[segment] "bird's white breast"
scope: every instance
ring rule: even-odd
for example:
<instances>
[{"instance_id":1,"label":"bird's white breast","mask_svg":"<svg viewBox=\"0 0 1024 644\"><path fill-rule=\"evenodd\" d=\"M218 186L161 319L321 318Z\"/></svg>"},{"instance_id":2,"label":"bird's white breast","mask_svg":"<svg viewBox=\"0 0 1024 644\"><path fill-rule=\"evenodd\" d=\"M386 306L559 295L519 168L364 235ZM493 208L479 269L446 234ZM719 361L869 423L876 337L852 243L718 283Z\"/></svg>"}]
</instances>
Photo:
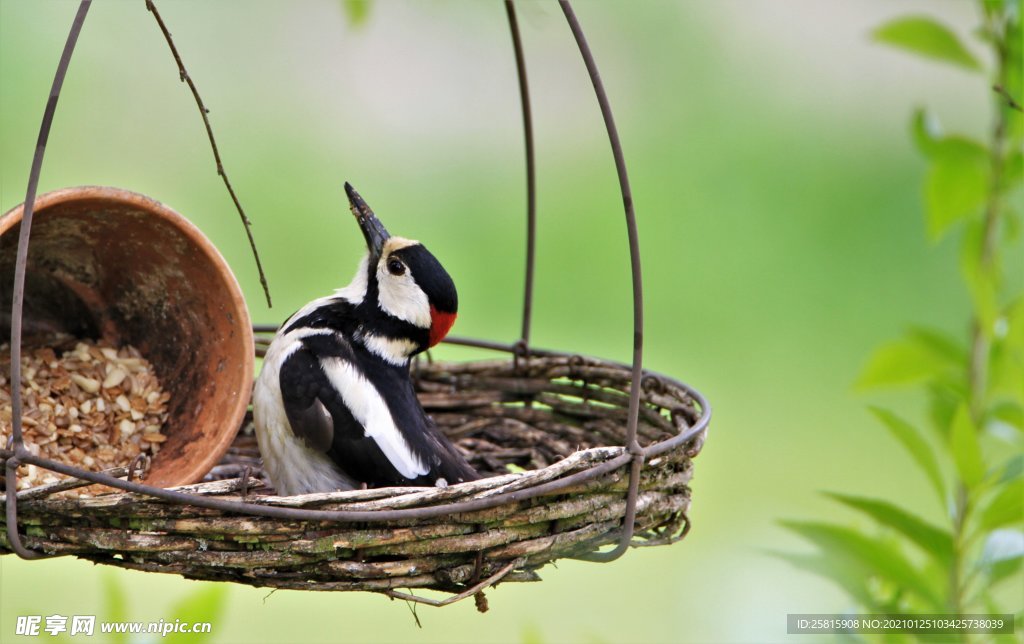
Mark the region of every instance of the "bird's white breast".
<instances>
[{"instance_id":1,"label":"bird's white breast","mask_svg":"<svg viewBox=\"0 0 1024 644\"><path fill-rule=\"evenodd\" d=\"M286 495L353 489L356 483L341 471L326 454L312 449L294 435L287 418L281 394L279 372L280 366L289 355L301 347L301 338L319 333L328 334L329 330L315 329L299 329L275 338L267 352L260 375L256 381L253 396L253 415L257 438L265 469L279 494Z\"/></svg>"}]
</instances>

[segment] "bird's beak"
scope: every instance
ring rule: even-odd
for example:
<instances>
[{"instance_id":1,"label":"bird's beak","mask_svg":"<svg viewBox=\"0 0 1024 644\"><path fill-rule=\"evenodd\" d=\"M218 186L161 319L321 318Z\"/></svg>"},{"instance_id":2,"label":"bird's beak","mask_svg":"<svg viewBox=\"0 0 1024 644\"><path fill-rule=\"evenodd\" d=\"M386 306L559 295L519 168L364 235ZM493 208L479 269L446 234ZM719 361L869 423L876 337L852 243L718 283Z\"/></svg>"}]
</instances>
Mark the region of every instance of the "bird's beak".
<instances>
[{"instance_id":1,"label":"bird's beak","mask_svg":"<svg viewBox=\"0 0 1024 644\"><path fill-rule=\"evenodd\" d=\"M374 266L381 256L384 244L390 235L383 225L363 199L348 182L345 182L345 189L349 200L352 213L355 217L364 235L370 255L370 265Z\"/></svg>"}]
</instances>

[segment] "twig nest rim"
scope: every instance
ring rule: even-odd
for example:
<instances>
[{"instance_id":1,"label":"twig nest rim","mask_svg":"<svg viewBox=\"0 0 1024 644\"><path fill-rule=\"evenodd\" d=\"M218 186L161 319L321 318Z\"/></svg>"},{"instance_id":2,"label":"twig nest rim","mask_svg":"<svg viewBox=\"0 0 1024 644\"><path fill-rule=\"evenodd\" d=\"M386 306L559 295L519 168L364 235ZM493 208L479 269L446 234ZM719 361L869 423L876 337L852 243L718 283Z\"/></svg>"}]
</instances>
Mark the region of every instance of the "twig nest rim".
<instances>
[{"instance_id":1,"label":"twig nest rim","mask_svg":"<svg viewBox=\"0 0 1024 644\"><path fill-rule=\"evenodd\" d=\"M528 359L419 365L416 382L425 407L458 444L494 442L493 458L517 458L518 449L509 450L495 442L534 441L539 432L552 437L547 448L563 450L558 460L540 469L501 475L442 488L388 488L286 497L249 497L257 505L316 510L385 512L407 508L441 508L442 504L491 498L497 502L479 510L442 512L426 518L402 518L367 521L285 520L234 514L174 504L136 494L109 495L72 504L60 499L31 499L19 504L19 511L38 531L25 537L26 546L128 568L259 586L314 590L356 590L393 593L395 588L431 588L460 593L501 572L501 581L537 581L536 570L559 558L583 556L618 539L625 510L630 465L622 446L631 372L629 367L592 359L552 354ZM638 436L653 454L642 468L635 526L639 546L678 542L687 532L693 457L709 413L683 384L655 375L658 386L644 387ZM237 496L240 481L232 478L189 488L193 493ZM580 473L598 473L567 487L552 486ZM522 404L524 395L535 401L530 407ZM128 530L111 530L112 525L132 527ZM498 497L512 491L528 494Z\"/></svg>"}]
</instances>

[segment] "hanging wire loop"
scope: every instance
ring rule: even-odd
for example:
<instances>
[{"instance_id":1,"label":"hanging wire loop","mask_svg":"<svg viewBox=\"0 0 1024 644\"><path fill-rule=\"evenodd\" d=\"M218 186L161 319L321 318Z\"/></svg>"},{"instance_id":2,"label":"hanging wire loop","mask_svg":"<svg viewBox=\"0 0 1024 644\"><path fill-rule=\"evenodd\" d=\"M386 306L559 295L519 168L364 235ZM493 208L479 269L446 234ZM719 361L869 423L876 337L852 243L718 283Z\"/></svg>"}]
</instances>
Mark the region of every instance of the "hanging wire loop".
<instances>
[{"instance_id":1,"label":"hanging wire loop","mask_svg":"<svg viewBox=\"0 0 1024 644\"><path fill-rule=\"evenodd\" d=\"M23 546L17 531L17 468L23 456L32 455L24 448L22 432L21 355L22 326L29 242L34 207L45 149L64 79L83 24L92 0L81 0L60 59L44 112L30 173L20 229L16 259L12 301L10 346L11 354L10 376L12 404L12 444L14 457L7 459L5 466L6 506L7 535L12 550L21 557L27 559L42 558L43 554L28 550Z\"/></svg>"},{"instance_id":2,"label":"hanging wire loop","mask_svg":"<svg viewBox=\"0 0 1024 644\"><path fill-rule=\"evenodd\" d=\"M596 95L606 128L616 168L623 201L628 236L632 281L633 311L633 340L632 379L629 404L626 449L633 458L622 536L619 545L612 551L592 555L587 559L598 561L611 561L622 555L627 549L632 538L639 487L640 471L643 461L643 450L636 439L643 372L643 294L639 239L631 190L620 140L609 101L595 61L580 24L568 0L560 0L560 4L584 61Z\"/></svg>"},{"instance_id":3,"label":"hanging wire loop","mask_svg":"<svg viewBox=\"0 0 1024 644\"><path fill-rule=\"evenodd\" d=\"M519 342L522 348L522 354L516 353L516 359L528 357L532 316L532 308L534 285L536 237L536 181L534 141L531 105L524 52L513 0L504 0L514 50L523 120L525 151L527 190L527 241L521 336Z\"/></svg>"}]
</instances>

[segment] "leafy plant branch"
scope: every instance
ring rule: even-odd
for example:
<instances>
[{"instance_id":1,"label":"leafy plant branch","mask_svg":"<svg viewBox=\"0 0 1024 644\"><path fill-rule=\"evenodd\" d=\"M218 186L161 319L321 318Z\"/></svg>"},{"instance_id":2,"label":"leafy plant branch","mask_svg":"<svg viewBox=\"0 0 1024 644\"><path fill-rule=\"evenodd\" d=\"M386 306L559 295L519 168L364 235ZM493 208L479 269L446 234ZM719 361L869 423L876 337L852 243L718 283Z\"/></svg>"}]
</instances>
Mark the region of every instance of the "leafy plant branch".
<instances>
[{"instance_id":1,"label":"leafy plant branch","mask_svg":"<svg viewBox=\"0 0 1024 644\"><path fill-rule=\"evenodd\" d=\"M981 24L976 34L992 53L985 91L991 91L994 117L985 143L960 134L944 135L932 113L918 109L911 122L912 138L928 162L924 188L927 235L934 241L961 231L960 270L972 303L965 341L931 328L916 328L873 352L857 383L862 389L914 385L925 392L930 435L892 411L872 407L873 414L910 455L935 492L947 518L945 525L930 524L901 503L828 492L829 498L870 518L877 529L871 536L846 526L786 520L782 524L819 547L816 555L781 555L794 564L832 579L860 606L872 612L1001 612L999 587L1010 579L1020 580L1024 549L1024 344L1024 298L1018 281L1006 278L1006 265L1020 249L1021 216L1018 210L1024 181L1022 93L1021 7L1019 0L978 0ZM951 29L927 16L901 17L880 27L872 34L876 41L976 74L987 70ZM1021 606L1013 606L1018 624L1021 628Z\"/></svg>"}]
</instances>

